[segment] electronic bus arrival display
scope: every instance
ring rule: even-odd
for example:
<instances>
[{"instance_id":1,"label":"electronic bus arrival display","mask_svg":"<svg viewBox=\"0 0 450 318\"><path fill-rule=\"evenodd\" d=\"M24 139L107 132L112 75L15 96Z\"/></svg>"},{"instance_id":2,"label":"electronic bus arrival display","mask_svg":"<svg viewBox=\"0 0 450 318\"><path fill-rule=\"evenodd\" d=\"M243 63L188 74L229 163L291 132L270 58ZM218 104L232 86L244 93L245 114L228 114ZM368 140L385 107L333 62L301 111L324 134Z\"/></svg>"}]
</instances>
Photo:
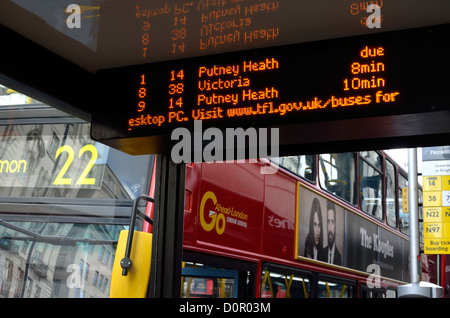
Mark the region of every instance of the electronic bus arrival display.
<instances>
[{"instance_id":1,"label":"electronic bus arrival display","mask_svg":"<svg viewBox=\"0 0 450 318\"><path fill-rule=\"evenodd\" d=\"M447 74L449 63L445 57L444 48L448 43L449 24L440 26L330 40L214 55L189 59L104 70L97 73L99 92L96 102L99 110L92 118L92 138L109 144L140 137L167 136L177 127L193 128L194 121L201 120L203 128L216 127L223 129L230 127L280 127L285 124L294 124L320 121L426 112L445 109L448 104L442 74ZM147 152L142 149L137 152Z\"/></svg>"}]
</instances>

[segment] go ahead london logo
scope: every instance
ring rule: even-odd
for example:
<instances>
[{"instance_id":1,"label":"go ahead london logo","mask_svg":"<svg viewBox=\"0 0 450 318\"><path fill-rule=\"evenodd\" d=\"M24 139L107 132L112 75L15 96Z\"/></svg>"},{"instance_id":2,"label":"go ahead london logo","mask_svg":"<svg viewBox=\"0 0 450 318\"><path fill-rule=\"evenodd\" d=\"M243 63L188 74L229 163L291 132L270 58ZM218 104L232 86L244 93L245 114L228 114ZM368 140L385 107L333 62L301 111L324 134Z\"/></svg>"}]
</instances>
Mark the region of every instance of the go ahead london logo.
<instances>
[{"instance_id":1,"label":"go ahead london logo","mask_svg":"<svg viewBox=\"0 0 450 318\"><path fill-rule=\"evenodd\" d=\"M243 228L247 228L248 216L244 211L237 209L233 206L226 205L220 202L212 191L207 191L203 196L201 201L199 215L201 227L208 232L215 230L218 235L222 235L226 228L227 224L238 226Z\"/></svg>"}]
</instances>

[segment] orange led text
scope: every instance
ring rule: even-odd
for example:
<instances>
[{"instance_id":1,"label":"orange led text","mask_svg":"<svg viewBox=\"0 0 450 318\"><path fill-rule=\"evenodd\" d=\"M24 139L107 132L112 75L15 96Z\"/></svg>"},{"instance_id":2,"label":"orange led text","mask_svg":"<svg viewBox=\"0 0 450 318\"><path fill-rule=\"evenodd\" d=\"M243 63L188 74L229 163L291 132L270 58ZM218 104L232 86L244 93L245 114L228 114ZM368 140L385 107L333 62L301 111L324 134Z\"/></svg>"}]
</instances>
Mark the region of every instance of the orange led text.
<instances>
[{"instance_id":1,"label":"orange led text","mask_svg":"<svg viewBox=\"0 0 450 318\"><path fill-rule=\"evenodd\" d=\"M360 51L360 55L362 58L377 57L384 56L384 48L380 46L381 47L368 48L370 47L366 46Z\"/></svg>"}]
</instances>

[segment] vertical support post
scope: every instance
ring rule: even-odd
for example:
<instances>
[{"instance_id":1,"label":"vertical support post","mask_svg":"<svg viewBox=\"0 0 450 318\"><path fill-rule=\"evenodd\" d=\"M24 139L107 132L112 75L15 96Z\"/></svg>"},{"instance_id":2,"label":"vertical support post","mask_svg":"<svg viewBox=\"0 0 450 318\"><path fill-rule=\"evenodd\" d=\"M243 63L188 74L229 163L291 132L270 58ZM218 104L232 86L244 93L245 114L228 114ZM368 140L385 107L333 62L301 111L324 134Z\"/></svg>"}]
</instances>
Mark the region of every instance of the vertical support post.
<instances>
[{"instance_id":1,"label":"vertical support post","mask_svg":"<svg viewBox=\"0 0 450 318\"><path fill-rule=\"evenodd\" d=\"M420 275L421 267L420 263L419 236L418 196L417 163L417 148L413 148L408 150L408 178L410 225L410 253L409 257L411 274L410 272L411 284L402 285L398 287L398 298L439 298L443 296L443 287L430 283L420 281Z\"/></svg>"},{"instance_id":2,"label":"vertical support post","mask_svg":"<svg viewBox=\"0 0 450 318\"><path fill-rule=\"evenodd\" d=\"M155 206L155 211L153 225L153 253L149 288L148 291L148 296L152 298L179 298L181 285L182 250L183 234L184 210L185 180L185 164L176 164L171 160L170 153L158 155L157 160Z\"/></svg>"},{"instance_id":3,"label":"vertical support post","mask_svg":"<svg viewBox=\"0 0 450 318\"><path fill-rule=\"evenodd\" d=\"M410 249L411 283L415 284L420 282L420 273L421 269L420 265L419 234L419 222L418 199L417 160L417 148L408 148L408 179L409 197L410 219Z\"/></svg>"}]
</instances>

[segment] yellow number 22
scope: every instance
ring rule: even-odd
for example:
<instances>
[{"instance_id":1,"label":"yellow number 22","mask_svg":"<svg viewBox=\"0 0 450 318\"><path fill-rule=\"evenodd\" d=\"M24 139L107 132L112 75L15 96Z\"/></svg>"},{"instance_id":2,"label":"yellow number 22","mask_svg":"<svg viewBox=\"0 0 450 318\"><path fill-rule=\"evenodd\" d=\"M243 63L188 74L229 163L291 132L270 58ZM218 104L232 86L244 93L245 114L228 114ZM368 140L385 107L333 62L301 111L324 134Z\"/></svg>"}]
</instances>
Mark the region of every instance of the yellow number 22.
<instances>
[{"instance_id":1,"label":"yellow number 22","mask_svg":"<svg viewBox=\"0 0 450 318\"><path fill-rule=\"evenodd\" d=\"M98 157L98 152L95 146L89 143L80 149L78 159L87 151L91 152L91 157L85 168L75 184L78 185L91 185L95 184L96 178L87 178L87 176L91 170L95 163ZM53 183L55 185L72 185L72 178L68 178L64 176L71 165L75 157L74 151L72 147L68 145L64 145L59 148L56 153L56 159L60 156L62 152L66 152L68 155L67 159L59 173L56 177Z\"/></svg>"}]
</instances>

